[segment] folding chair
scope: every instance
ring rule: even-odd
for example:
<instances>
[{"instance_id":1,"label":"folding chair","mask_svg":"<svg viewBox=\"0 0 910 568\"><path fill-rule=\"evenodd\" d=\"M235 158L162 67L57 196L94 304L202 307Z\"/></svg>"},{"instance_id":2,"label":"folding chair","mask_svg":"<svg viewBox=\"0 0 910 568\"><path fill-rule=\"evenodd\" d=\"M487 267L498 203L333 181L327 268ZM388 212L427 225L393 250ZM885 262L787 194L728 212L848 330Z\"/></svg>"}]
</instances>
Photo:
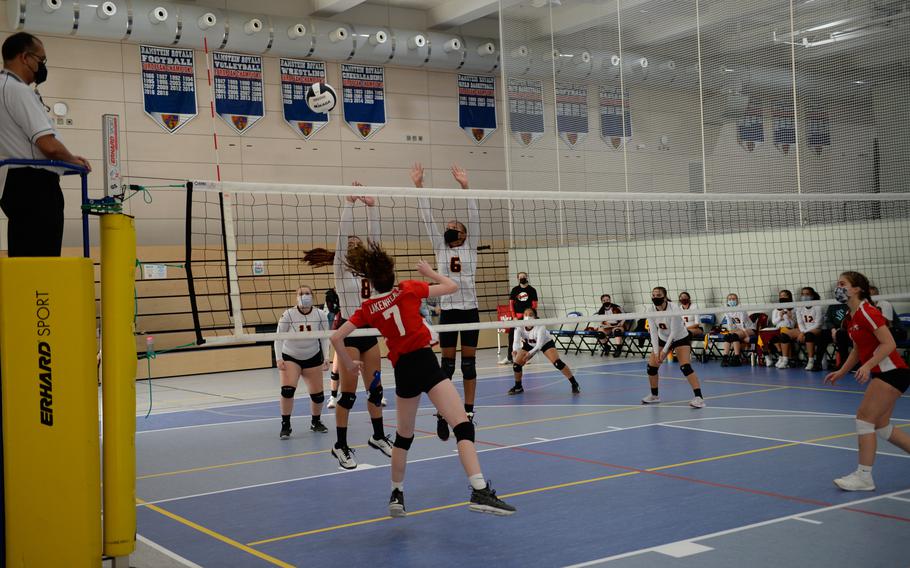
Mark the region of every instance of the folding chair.
<instances>
[{"instance_id":1,"label":"folding chair","mask_svg":"<svg viewBox=\"0 0 910 568\"><path fill-rule=\"evenodd\" d=\"M637 320L634 330L623 332L623 336L622 348L624 352L640 356L644 359L650 354L651 348L651 339L649 331L647 329L647 319Z\"/></svg>"},{"instance_id":2,"label":"folding chair","mask_svg":"<svg viewBox=\"0 0 910 568\"><path fill-rule=\"evenodd\" d=\"M567 355L571 349L575 348L575 354L581 353L582 348L593 355L599 344L597 340L598 332L585 329L579 329L582 324L562 324L558 330L550 330L550 333L553 338L557 348L562 348ZM582 312L575 310L567 313L567 317L580 318L584 315Z\"/></svg>"},{"instance_id":3,"label":"folding chair","mask_svg":"<svg viewBox=\"0 0 910 568\"><path fill-rule=\"evenodd\" d=\"M902 350L902 355L905 360L910 359L910 337L905 336L897 341L897 348ZM910 330L910 312L896 315L896 320L900 323L900 327L904 330Z\"/></svg>"},{"instance_id":4,"label":"folding chair","mask_svg":"<svg viewBox=\"0 0 910 568\"><path fill-rule=\"evenodd\" d=\"M699 317L699 322L702 327L702 333L693 335L692 350L692 355L695 360L698 361L704 362L704 357L706 344L705 340L706 334L703 327L713 328L716 321L716 318L714 314L704 314Z\"/></svg>"}]
</instances>

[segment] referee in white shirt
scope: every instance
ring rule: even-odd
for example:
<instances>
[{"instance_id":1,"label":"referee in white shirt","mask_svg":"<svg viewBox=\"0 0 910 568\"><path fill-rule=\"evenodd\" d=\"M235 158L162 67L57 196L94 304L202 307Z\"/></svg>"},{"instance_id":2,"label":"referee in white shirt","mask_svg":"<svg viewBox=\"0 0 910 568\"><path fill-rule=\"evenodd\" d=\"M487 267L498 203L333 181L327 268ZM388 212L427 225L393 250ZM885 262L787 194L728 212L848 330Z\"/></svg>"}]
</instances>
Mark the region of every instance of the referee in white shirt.
<instances>
[{"instance_id":1,"label":"referee in white shirt","mask_svg":"<svg viewBox=\"0 0 910 568\"><path fill-rule=\"evenodd\" d=\"M37 92L29 87L30 83L40 84L47 79L46 54L42 42L31 34L20 32L8 37L2 44L3 69L0 73L0 158L8 158L63 161L91 169L87 160L70 152L59 139L47 111ZM60 256L62 242L64 197L59 182L59 172L55 168L9 166L0 205L8 220L8 253L10 257L33 256Z\"/></svg>"}]
</instances>

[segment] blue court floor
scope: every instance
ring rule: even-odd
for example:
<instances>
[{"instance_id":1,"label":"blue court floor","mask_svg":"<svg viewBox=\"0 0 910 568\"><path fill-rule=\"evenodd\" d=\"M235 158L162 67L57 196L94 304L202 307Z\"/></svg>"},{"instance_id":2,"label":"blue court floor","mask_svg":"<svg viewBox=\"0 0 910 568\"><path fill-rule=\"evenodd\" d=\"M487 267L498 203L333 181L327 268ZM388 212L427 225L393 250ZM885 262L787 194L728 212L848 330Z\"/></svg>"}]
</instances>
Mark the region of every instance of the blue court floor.
<instances>
[{"instance_id":1,"label":"blue court floor","mask_svg":"<svg viewBox=\"0 0 910 568\"><path fill-rule=\"evenodd\" d=\"M492 368L478 381L476 421L482 469L500 495L519 509L511 518L476 514L466 508L469 490L453 444L436 439L433 410L424 398L405 482L407 519L388 518L389 458L365 445L371 431L363 396L359 396L347 436L361 466L343 472L329 452L335 438L332 411L323 414L329 434L310 432L306 392L298 396L291 440L278 439L277 401L226 404L138 417L138 532L189 566L219 567L318 566L567 566L704 567L795 566L910 567L910 456L887 443L881 444L874 470L876 492L845 493L831 482L856 468L854 417L863 389L849 378L834 388L821 385L824 373L747 367L722 369L716 362L697 366L708 407L697 411L687 405L692 393L677 367L662 368L661 405L643 406L638 402L648 391L643 361L579 357L572 360L583 394L573 397L565 380L549 365L537 364L526 371L523 395L507 396L512 381L509 367ZM910 399L899 400L893 420L898 427L910 427ZM390 400L385 419L388 433L394 434L394 400Z\"/></svg>"}]
</instances>

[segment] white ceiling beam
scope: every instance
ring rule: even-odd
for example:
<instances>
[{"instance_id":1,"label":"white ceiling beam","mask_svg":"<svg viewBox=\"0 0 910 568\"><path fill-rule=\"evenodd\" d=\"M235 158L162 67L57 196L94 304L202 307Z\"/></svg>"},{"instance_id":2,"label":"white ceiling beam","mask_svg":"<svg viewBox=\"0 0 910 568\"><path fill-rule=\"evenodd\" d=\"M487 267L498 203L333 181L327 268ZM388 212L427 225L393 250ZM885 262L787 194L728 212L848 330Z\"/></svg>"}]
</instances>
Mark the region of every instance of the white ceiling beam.
<instances>
[{"instance_id":1,"label":"white ceiling beam","mask_svg":"<svg viewBox=\"0 0 910 568\"><path fill-rule=\"evenodd\" d=\"M449 0L429 10L427 14L427 25L432 28L442 28L462 25L497 12L500 7L500 0ZM522 0L502 0L503 8L518 4Z\"/></svg>"},{"instance_id":2,"label":"white ceiling beam","mask_svg":"<svg viewBox=\"0 0 910 568\"><path fill-rule=\"evenodd\" d=\"M311 15L326 17L339 14L357 6L365 2L365 0L313 0L313 5L314 9Z\"/></svg>"}]
</instances>

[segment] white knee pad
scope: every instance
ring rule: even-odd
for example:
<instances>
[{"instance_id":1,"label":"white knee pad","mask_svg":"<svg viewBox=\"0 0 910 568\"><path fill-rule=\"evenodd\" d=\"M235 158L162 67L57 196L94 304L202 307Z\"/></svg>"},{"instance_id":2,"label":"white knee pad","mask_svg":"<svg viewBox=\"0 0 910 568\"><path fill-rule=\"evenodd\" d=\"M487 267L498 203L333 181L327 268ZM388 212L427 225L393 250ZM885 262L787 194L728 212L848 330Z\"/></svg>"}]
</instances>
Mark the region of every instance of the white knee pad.
<instances>
[{"instance_id":1,"label":"white knee pad","mask_svg":"<svg viewBox=\"0 0 910 568\"><path fill-rule=\"evenodd\" d=\"M889 440L892 434L893 430L893 424L890 423L884 427L875 430L877 436L881 439L887 441Z\"/></svg>"},{"instance_id":2,"label":"white knee pad","mask_svg":"<svg viewBox=\"0 0 910 568\"><path fill-rule=\"evenodd\" d=\"M856 430L859 435L870 434L874 433L875 429L874 424L858 419L856 419Z\"/></svg>"}]
</instances>

